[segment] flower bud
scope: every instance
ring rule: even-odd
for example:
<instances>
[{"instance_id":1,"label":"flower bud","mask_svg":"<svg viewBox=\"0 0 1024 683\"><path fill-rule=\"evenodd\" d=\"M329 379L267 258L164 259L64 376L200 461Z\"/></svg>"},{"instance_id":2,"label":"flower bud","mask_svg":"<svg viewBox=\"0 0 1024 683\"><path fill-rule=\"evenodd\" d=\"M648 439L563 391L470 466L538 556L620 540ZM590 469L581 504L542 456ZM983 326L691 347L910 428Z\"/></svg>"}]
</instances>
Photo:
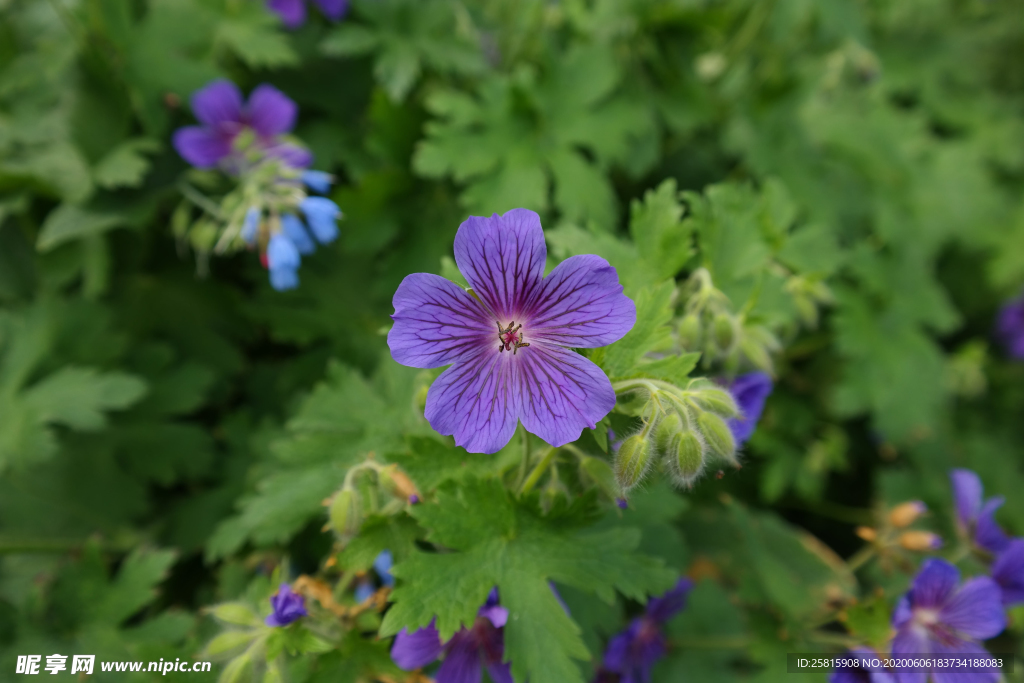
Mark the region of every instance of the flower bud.
<instances>
[{"instance_id":1,"label":"flower bud","mask_svg":"<svg viewBox=\"0 0 1024 683\"><path fill-rule=\"evenodd\" d=\"M870 527L864 526L860 526L855 529L856 535L867 542L874 542L877 538L877 531Z\"/></svg>"},{"instance_id":2,"label":"flower bud","mask_svg":"<svg viewBox=\"0 0 1024 683\"><path fill-rule=\"evenodd\" d=\"M599 458L589 456L581 458L580 469L587 479L592 480L600 491L615 501L621 497L621 491L614 472L607 462Z\"/></svg>"},{"instance_id":3,"label":"flower bud","mask_svg":"<svg viewBox=\"0 0 1024 683\"><path fill-rule=\"evenodd\" d=\"M670 452L671 444L674 437L681 433L683 429L683 421L681 415L676 412L672 412L662 418L655 430L655 442L660 452Z\"/></svg>"},{"instance_id":4,"label":"flower bud","mask_svg":"<svg viewBox=\"0 0 1024 683\"><path fill-rule=\"evenodd\" d=\"M683 349L690 351L699 350L702 338L702 325L699 317L694 314L687 314L681 321L678 328L679 341Z\"/></svg>"},{"instance_id":5,"label":"flower bud","mask_svg":"<svg viewBox=\"0 0 1024 683\"><path fill-rule=\"evenodd\" d=\"M912 530L901 533L898 539L899 545L908 550L915 551L927 551L936 550L942 547L943 543L941 538L932 532L916 530Z\"/></svg>"},{"instance_id":6,"label":"flower bud","mask_svg":"<svg viewBox=\"0 0 1024 683\"><path fill-rule=\"evenodd\" d=\"M710 451L715 455L730 462L734 462L736 446L732 433L725 421L716 414L709 412L701 412L697 420L699 428Z\"/></svg>"},{"instance_id":7,"label":"flower bud","mask_svg":"<svg viewBox=\"0 0 1024 683\"><path fill-rule=\"evenodd\" d=\"M378 473L378 477L382 487L389 493L397 498L406 499L414 495L419 495L415 485L409 477L394 464L382 468Z\"/></svg>"},{"instance_id":8,"label":"flower bud","mask_svg":"<svg viewBox=\"0 0 1024 683\"><path fill-rule=\"evenodd\" d=\"M361 525L361 502L357 492L351 489L343 489L336 493L331 501L329 511L330 525L338 534L345 538L353 537L357 534Z\"/></svg>"},{"instance_id":9,"label":"flower bud","mask_svg":"<svg viewBox=\"0 0 1024 683\"><path fill-rule=\"evenodd\" d=\"M735 339L735 329L732 317L728 314L723 312L716 315L713 321L713 331L715 342L718 348L724 351L731 348Z\"/></svg>"},{"instance_id":10,"label":"flower bud","mask_svg":"<svg viewBox=\"0 0 1024 683\"><path fill-rule=\"evenodd\" d=\"M640 482L650 463L650 443L648 439L640 435L633 435L623 441L616 455L615 464L615 475L622 490L628 490Z\"/></svg>"},{"instance_id":11,"label":"flower bud","mask_svg":"<svg viewBox=\"0 0 1024 683\"><path fill-rule=\"evenodd\" d=\"M689 486L703 471L705 456L705 445L697 434L691 431L687 431L677 436L674 442L674 449L672 463L672 467L677 478L680 483Z\"/></svg>"},{"instance_id":12,"label":"flower bud","mask_svg":"<svg viewBox=\"0 0 1024 683\"><path fill-rule=\"evenodd\" d=\"M904 528L910 525L927 511L927 507L922 501L910 501L899 504L890 511L888 518L891 525L897 528Z\"/></svg>"},{"instance_id":13,"label":"flower bud","mask_svg":"<svg viewBox=\"0 0 1024 683\"><path fill-rule=\"evenodd\" d=\"M724 389L712 387L706 387L694 392L691 398L702 410L711 412L726 417L734 417L739 415L739 409L735 400L731 393Z\"/></svg>"}]
</instances>

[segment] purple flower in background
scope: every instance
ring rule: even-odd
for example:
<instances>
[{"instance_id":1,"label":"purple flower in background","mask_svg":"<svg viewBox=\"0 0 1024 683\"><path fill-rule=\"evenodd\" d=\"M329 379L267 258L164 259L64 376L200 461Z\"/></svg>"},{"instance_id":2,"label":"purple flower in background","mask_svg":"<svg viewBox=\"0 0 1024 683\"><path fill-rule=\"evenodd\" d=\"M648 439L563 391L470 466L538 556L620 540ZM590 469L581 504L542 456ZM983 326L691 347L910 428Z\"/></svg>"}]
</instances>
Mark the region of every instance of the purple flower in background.
<instances>
[{"instance_id":1,"label":"purple flower in background","mask_svg":"<svg viewBox=\"0 0 1024 683\"><path fill-rule=\"evenodd\" d=\"M1007 546L997 557L991 568L992 577L999 586L1002 592L1002 604L1007 607L1018 604L1024 603L1024 539L1017 538L1012 540Z\"/></svg>"},{"instance_id":2,"label":"purple flower in background","mask_svg":"<svg viewBox=\"0 0 1024 683\"><path fill-rule=\"evenodd\" d=\"M876 652L867 648L854 648L844 655L844 659L860 661L860 666L838 666L828 679L829 683L896 683L897 680L893 673L881 667L871 666L870 661L882 657Z\"/></svg>"},{"instance_id":3,"label":"purple flower in background","mask_svg":"<svg viewBox=\"0 0 1024 683\"><path fill-rule=\"evenodd\" d=\"M270 598L273 611L265 620L266 625L274 627L285 626L307 615L303 596L291 590L289 585L284 583L280 585L278 593Z\"/></svg>"},{"instance_id":4,"label":"purple flower in background","mask_svg":"<svg viewBox=\"0 0 1024 683\"><path fill-rule=\"evenodd\" d=\"M1017 359L1024 359L1024 296L1004 304L998 315L996 327L996 334L1005 347L1010 356Z\"/></svg>"},{"instance_id":5,"label":"purple flower in background","mask_svg":"<svg viewBox=\"0 0 1024 683\"><path fill-rule=\"evenodd\" d=\"M738 448L747 441L753 433L762 414L767 397L772 393L773 384L770 376L763 372L753 372L736 377L727 387L735 399L740 410L740 416L726 420Z\"/></svg>"},{"instance_id":6,"label":"purple flower in background","mask_svg":"<svg viewBox=\"0 0 1024 683\"><path fill-rule=\"evenodd\" d=\"M1002 495L983 500L983 488L980 479L976 473L967 469L953 469L950 473L956 511L956 520L959 531L978 546L991 553L998 553L1007 547L1010 540L994 519L994 512L1006 502Z\"/></svg>"},{"instance_id":7,"label":"purple flower in background","mask_svg":"<svg viewBox=\"0 0 1024 683\"><path fill-rule=\"evenodd\" d=\"M692 580L682 577L674 588L661 597L652 599L647 604L644 615L634 620L626 630L611 639L604 657L601 675L607 676L609 672L619 674L621 683L649 683L652 665L666 653L666 643L661 627L685 607L687 596L693 586Z\"/></svg>"},{"instance_id":8,"label":"purple flower in background","mask_svg":"<svg viewBox=\"0 0 1024 683\"><path fill-rule=\"evenodd\" d=\"M911 589L900 601L893 615L892 625L897 631L892 647L894 657L917 655L967 655L988 656L987 651L976 641L994 637L1005 628L1005 616L998 586L991 578L982 576L970 579L960 585L960 574L956 567L941 559L930 559L925 562L912 584ZM930 673L933 683L961 683L965 674L934 671ZM900 671L898 675L901 683L924 683L929 673ZM1000 677L998 673L972 673L970 681L995 683Z\"/></svg>"},{"instance_id":9,"label":"purple flower in background","mask_svg":"<svg viewBox=\"0 0 1024 683\"><path fill-rule=\"evenodd\" d=\"M309 151L281 140L281 136L293 129L297 113L297 105L279 90L267 84L260 85L253 90L248 101L244 103L241 91L233 82L223 79L212 82L192 95L191 101L193 113L202 125L180 128L173 134L174 147L183 158L195 167L208 168L220 165L228 171L238 173L241 161L234 147L235 138L245 130L251 130L255 136L255 144L266 154L296 168L302 168L312 163Z\"/></svg>"},{"instance_id":10,"label":"purple flower in background","mask_svg":"<svg viewBox=\"0 0 1024 683\"><path fill-rule=\"evenodd\" d=\"M445 658L435 678L437 683L478 683L481 679L482 669L486 668L493 683L513 683L509 664L502 662L504 651L503 628L508 620L508 610L500 606L497 588L493 588L485 604L479 609L476 621L470 628L462 628L446 643L442 643L433 622L428 626L410 633L405 628L396 636L391 653L393 661L403 670L413 670L429 665L444 652Z\"/></svg>"},{"instance_id":11,"label":"purple flower in background","mask_svg":"<svg viewBox=\"0 0 1024 683\"><path fill-rule=\"evenodd\" d=\"M615 405L615 395L608 377L591 361L570 349L599 347L617 341L631 329L636 319L635 305L622 292L615 269L599 256L581 255L564 260L547 277L543 276L547 252L538 214L519 208L500 216L468 218L460 227L454 243L455 261L472 288L472 293L437 275L421 273L406 276L394 296L394 324L387 338L393 358L402 365L430 369L452 364L429 388L424 416L439 434L454 435L456 444L471 452L495 453L510 440L520 420L526 429L556 447L578 439L584 427L593 428Z\"/></svg>"},{"instance_id":12,"label":"purple flower in background","mask_svg":"<svg viewBox=\"0 0 1024 683\"><path fill-rule=\"evenodd\" d=\"M296 28L306 22L306 0L268 0L267 7L281 18L282 22L289 28ZM313 0L325 17L333 21L339 21L346 13L348 8L349 0Z\"/></svg>"}]
</instances>

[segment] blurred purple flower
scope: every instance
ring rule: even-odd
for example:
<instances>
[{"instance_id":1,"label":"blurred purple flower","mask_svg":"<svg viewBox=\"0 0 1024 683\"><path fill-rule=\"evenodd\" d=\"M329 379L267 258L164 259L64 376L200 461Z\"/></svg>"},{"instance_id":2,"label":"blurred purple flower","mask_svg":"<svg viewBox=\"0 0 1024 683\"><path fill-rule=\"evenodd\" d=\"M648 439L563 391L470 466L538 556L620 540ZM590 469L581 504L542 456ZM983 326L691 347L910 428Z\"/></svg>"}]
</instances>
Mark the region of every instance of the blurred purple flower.
<instances>
[{"instance_id":1,"label":"blurred purple flower","mask_svg":"<svg viewBox=\"0 0 1024 683\"><path fill-rule=\"evenodd\" d=\"M267 7L281 18L282 22L289 28L294 29L305 23L306 19L306 0L268 0ZM313 0L324 16L333 21L339 21L346 13L348 8L349 0Z\"/></svg>"},{"instance_id":2,"label":"blurred purple flower","mask_svg":"<svg viewBox=\"0 0 1024 683\"><path fill-rule=\"evenodd\" d=\"M980 479L976 473L967 469L952 469L950 475L956 511L956 520L959 531L979 547L993 554L1001 552L1008 546L1010 539L994 520L994 512L1005 503L1005 498L999 495L983 501L983 488Z\"/></svg>"},{"instance_id":3,"label":"blurred purple flower","mask_svg":"<svg viewBox=\"0 0 1024 683\"><path fill-rule=\"evenodd\" d=\"M539 217L534 211L518 209L488 218L471 216L459 227L454 246L456 264L472 288L472 293L437 275L421 273L406 276L394 296L394 324L387 338L394 360L410 367L435 368L452 364L429 388L425 414L432 427L441 434L454 435L456 444L471 452L494 453L508 443L519 420L528 431L557 447L578 439L584 427L593 428L615 405L615 394L607 375L591 361L570 349L599 347L617 341L631 329L636 319L635 305L622 292L615 269L599 256L581 255L565 259L547 277L543 276L547 253Z\"/></svg>"},{"instance_id":4,"label":"blurred purple flower","mask_svg":"<svg viewBox=\"0 0 1024 683\"><path fill-rule=\"evenodd\" d=\"M428 626L410 633L405 628L396 636L391 653L393 661L403 670L414 670L428 665L444 654L445 658L436 676L436 683L477 683L481 680L482 668L486 668L493 683L513 683L509 664L502 662L504 654L504 637L503 630L508 618L508 610L499 605L498 589L494 588L490 593L485 604L479 609L476 621L470 628L462 628L446 643L442 643L433 622Z\"/></svg>"},{"instance_id":5,"label":"blurred purple flower","mask_svg":"<svg viewBox=\"0 0 1024 683\"><path fill-rule=\"evenodd\" d=\"M393 565L393 557L390 551L386 549L380 552L374 560L372 565L375 572L380 580L381 585L391 587L395 586L395 578L391 573L391 569ZM354 596L357 602L361 603L373 595L376 589L373 581L370 576L365 576L357 585L354 592Z\"/></svg>"},{"instance_id":6,"label":"blurred purple flower","mask_svg":"<svg viewBox=\"0 0 1024 683\"><path fill-rule=\"evenodd\" d=\"M893 673L883 668L870 665L871 660L881 658L877 652L867 648L854 648L844 655L844 659L860 661L860 666L838 666L828 679L829 683L896 683L897 680Z\"/></svg>"},{"instance_id":7,"label":"blurred purple flower","mask_svg":"<svg viewBox=\"0 0 1024 683\"><path fill-rule=\"evenodd\" d=\"M288 584L284 583L280 585L278 593L270 598L273 611L265 620L266 625L273 627L280 627L285 626L307 615L303 596L291 590Z\"/></svg>"},{"instance_id":8,"label":"blurred purple flower","mask_svg":"<svg viewBox=\"0 0 1024 683\"><path fill-rule=\"evenodd\" d=\"M772 393L773 384L770 376L763 372L753 372L736 377L727 387L735 399L740 410L740 415L734 418L730 418L727 423L738 447L745 443L753 433L762 414L767 397Z\"/></svg>"},{"instance_id":9,"label":"blurred purple flower","mask_svg":"<svg viewBox=\"0 0 1024 683\"><path fill-rule=\"evenodd\" d=\"M999 586L1002 592L1002 604L1007 607L1018 604L1024 603L1024 539L1015 538L1007 546L997 557L991 568L992 577Z\"/></svg>"},{"instance_id":10,"label":"blurred purple flower","mask_svg":"<svg viewBox=\"0 0 1024 683\"><path fill-rule=\"evenodd\" d=\"M691 579L681 578L674 588L661 597L648 600L644 615L633 620L627 629L610 640L599 675L608 678L610 673L618 674L622 683L649 683L652 665L666 653L666 643L661 627L685 607L688 594L694 585Z\"/></svg>"},{"instance_id":11,"label":"blurred purple flower","mask_svg":"<svg viewBox=\"0 0 1024 683\"><path fill-rule=\"evenodd\" d=\"M987 652L977 641L993 637L1005 628L1006 622L998 586L991 578L982 576L969 579L960 586L960 574L956 567L941 559L929 559L924 564L912 583L911 589L900 601L893 615L892 625L897 630L891 650L894 657L915 655L988 656ZM935 671L930 673L932 683L962 683L964 674ZM925 683L929 673L923 672L898 671L899 683ZM994 683L1000 679L999 673L972 673L969 680L979 683Z\"/></svg>"},{"instance_id":12,"label":"blurred purple flower","mask_svg":"<svg viewBox=\"0 0 1024 683\"><path fill-rule=\"evenodd\" d=\"M996 335L1003 344L1010 356L1017 359L1024 359L1024 297L1020 297L1003 305L998 315L996 326Z\"/></svg>"},{"instance_id":13,"label":"blurred purple flower","mask_svg":"<svg viewBox=\"0 0 1024 683\"><path fill-rule=\"evenodd\" d=\"M227 171L238 173L240 162L233 146L238 135L248 129L253 131L258 147L266 154L296 168L308 166L312 158L308 150L282 141L280 137L294 127L297 111L297 105L279 90L267 84L257 86L252 92L246 104L236 84L223 79L212 82L193 94L191 101L193 113L202 125L183 127L174 132L173 145L183 158L195 167L208 168L220 165Z\"/></svg>"}]
</instances>

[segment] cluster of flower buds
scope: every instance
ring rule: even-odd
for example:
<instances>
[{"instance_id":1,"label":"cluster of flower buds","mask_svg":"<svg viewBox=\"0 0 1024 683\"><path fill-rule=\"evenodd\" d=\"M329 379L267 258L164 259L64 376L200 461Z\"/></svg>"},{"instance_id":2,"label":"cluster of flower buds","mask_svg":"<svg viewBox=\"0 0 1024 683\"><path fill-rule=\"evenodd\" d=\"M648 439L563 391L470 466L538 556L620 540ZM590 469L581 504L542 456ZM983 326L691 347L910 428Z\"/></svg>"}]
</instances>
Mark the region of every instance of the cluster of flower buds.
<instances>
[{"instance_id":1,"label":"cluster of flower buds","mask_svg":"<svg viewBox=\"0 0 1024 683\"><path fill-rule=\"evenodd\" d=\"M745 313L734 313L727 297L714 286L709 272L701 267L693 273L684 287L683 293L685 297L684 314L677 325L677 334L680 347L686 351L700 351L706 366L716 361L722 363L727 370L734 371L744 364L771 373L773 369L772 355L781 349L780 341L767 327L748 319Z\"/></svg>"},{"instance_id":2,"label":"cluster of flower buds","mask_svg":"<svg viewBox=\"0 0 1024 683\"><path fill-rule=\"evenodd\" d=\"M909 528L927 512L927 507L922 501L907 501L879 514L879 522L876 527L863 526L857 527L856 534L862 539L868 542L881 558L891 560L899 558L903 551L926 552L937 550L943 545L941 537L930 531Z\"/></svg>"},{"instance_id":3,"label":"cluster of flower buds","mask_svg":"<svg viewBox=\"0 0 1024 683\"><path fill-rule=\"evenodd\" d=\"M631 404L639 406L637 415L643 423L640 431L625 438L618 447L614 464L615 477L622 490L627 491L638 484L655 463L660 462L678 485L690 487L712 462L717 461L738 467L736 439L726 420L739 416L739 408L731 393L707 379L694 379L684 389L658 380L637 379L618 382L615 387L621 393L634 392L637 398Z\"/></svg>"},{"instance_id":4,"label":"cluster of flower buds","mask_svg":"<svg viewBox=\"0 0 1024 683\"><path fill-rule=\"evenodd\" d=\"M350 468L340 489L323 503L328 509L328 523L324 526L325 531L333 529L343 543L357 535L366 517L371 514L386 515L394 514L408 505L419 503L420 497L416 487L409 477L394 464L384 465L376 462L371 454L366 460Z\"/></svg>"}]
</instances>

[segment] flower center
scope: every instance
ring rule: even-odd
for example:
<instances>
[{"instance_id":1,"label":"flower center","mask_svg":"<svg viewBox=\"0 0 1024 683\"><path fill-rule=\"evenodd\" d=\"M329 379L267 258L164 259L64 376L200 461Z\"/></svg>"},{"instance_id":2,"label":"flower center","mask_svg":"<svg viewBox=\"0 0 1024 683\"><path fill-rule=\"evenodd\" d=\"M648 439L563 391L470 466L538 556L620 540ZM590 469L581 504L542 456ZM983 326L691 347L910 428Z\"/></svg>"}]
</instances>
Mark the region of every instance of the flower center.
<instances>
[{"instance_id":1,"label":"flower center","mask_svg":"<svg viewBox=\"0 0 1024 683\"><path fill-rule=\"evenodd\" d=\"M524 335L520 331L523 325L516 326L515 321L511 321L507 327L503 328L500 323L496 321L498 328L499 352L510 351L515 355L516 351L520 348L529 347L531 344L523 342Z\"/></svg>"}]
</instances>

